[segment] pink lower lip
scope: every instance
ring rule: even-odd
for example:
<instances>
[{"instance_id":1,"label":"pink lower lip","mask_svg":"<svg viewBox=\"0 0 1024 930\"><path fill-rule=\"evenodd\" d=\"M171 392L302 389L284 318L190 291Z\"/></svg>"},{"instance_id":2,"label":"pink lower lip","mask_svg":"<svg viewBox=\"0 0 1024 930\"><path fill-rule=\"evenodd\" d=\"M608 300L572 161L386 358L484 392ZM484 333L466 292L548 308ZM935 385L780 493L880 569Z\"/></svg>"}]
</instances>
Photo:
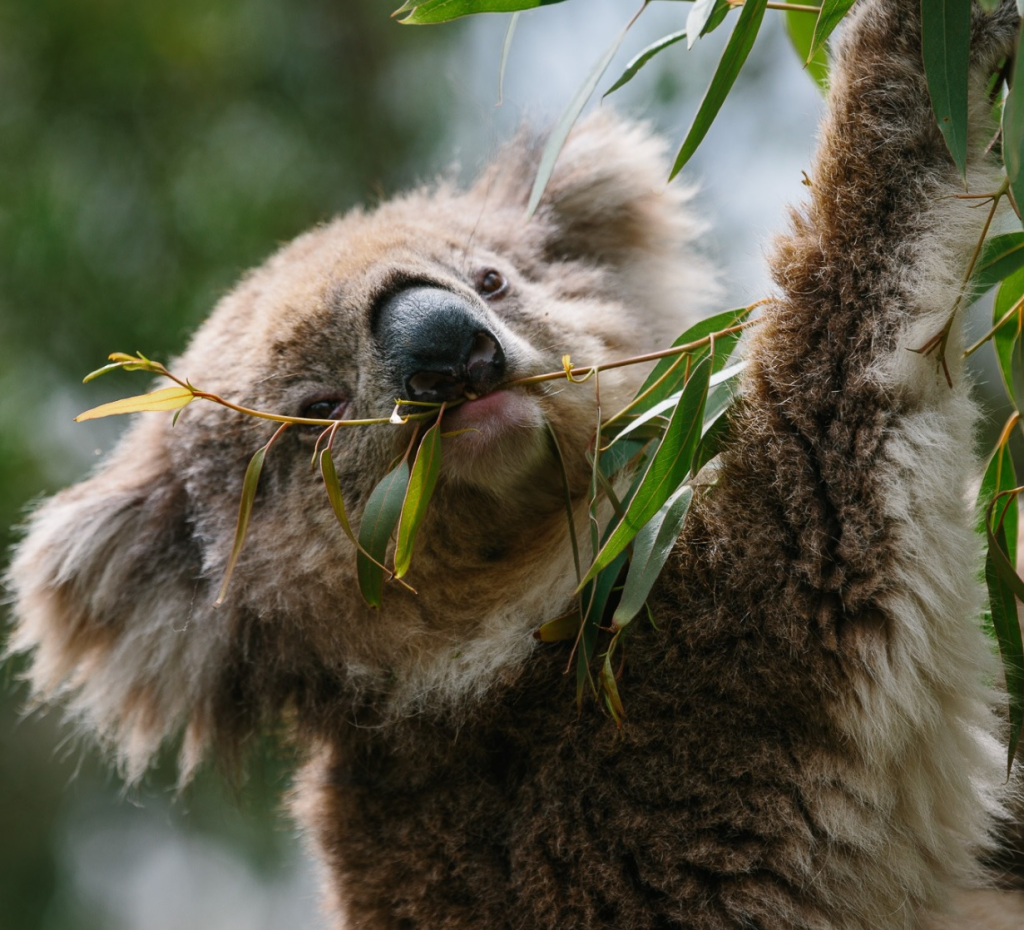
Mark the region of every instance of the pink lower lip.
<instances>
[{"instance_id":1,"label":"pink lower lip","mask_svg":"<svg viewBox=\"0 0 1024 930\"><path fill-rule=\"evenodd\" d=\"M508 397L507 392L498 390L472 400L468 400L451 411L447 417L474 418L499 412L506 406Z\"/></svg>"},{"instance_id":2,"label":"pink lower lip","mask_svg":"<svg viewBox=\"0 0 1024 930\"><path fill-rule=\"evenodd\" d=\"M507 428L539 426L541 422L539 411L533 399L517 391L497 390L473 400L469 400L445 413L442 428L445 432L464 429L475 429L500 432Z\"/></svg>"}]
</instances>

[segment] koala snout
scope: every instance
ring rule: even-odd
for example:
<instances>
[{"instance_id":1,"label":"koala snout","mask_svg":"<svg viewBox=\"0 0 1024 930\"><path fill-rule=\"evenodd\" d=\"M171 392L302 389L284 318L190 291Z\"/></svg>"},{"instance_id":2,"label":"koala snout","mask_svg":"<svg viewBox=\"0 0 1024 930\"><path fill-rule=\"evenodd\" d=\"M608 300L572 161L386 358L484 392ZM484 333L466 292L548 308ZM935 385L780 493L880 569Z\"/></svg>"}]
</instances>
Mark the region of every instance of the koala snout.
<instances>
[{"instance_id":1,"label":"koala snout","mask_svg":"<svg viewBox=\"0 0 1024 930\"><path fill-rule=\"evenodd\" d=\"M441 288L419 286L404 290L389 298L381 308L374 325L374 332L394 388L407 400L439 402L486 393L499 385L506 376L506 358L501 342L482 313L465 298Z\"/></svg>"}]
</instances>

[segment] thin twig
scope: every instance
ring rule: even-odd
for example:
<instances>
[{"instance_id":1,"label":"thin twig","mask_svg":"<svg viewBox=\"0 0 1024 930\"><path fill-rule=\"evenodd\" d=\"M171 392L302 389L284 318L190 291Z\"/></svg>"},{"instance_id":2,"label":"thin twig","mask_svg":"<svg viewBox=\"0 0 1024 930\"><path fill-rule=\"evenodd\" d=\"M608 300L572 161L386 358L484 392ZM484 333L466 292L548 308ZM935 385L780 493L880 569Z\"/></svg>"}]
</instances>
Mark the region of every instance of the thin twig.
<instances>
[{"instance_id":1,"label":"thin twig","mask_svg":"<svg viewBox=\"0 0 1024 930\"><path fill-rule=\"evenodd\" d=\"M976 351L986 342L992 338L998 330L1010 320L1015 315L1019 315L1024 307L1024 295L1013 304L1013 305L992 327L986 334L974 344L964 351L963 357L967 358Z\"/></svg>"},{"instance_id":2,"label":"thin twig","mask_svg":"<svg viewBox=\"0 0 1024 930\"><path fill-rule=\"evenodd\" d=\"M709 344L713 336L719 337L738 332L757 324L760 320L748 320L716 333L690 343L617 361L596 365L557 371L514 380L503 385L504 388L530 385L565 378L568 374L575 378L591 371L600 372L686 354Z\"/></svg>"}]
</instances>

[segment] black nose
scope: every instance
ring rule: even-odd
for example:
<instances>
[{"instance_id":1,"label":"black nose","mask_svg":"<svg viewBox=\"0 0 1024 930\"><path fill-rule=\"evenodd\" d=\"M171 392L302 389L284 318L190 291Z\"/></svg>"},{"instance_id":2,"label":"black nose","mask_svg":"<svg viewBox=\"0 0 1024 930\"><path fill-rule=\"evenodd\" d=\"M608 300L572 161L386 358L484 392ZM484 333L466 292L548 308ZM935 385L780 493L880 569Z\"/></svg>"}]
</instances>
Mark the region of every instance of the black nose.
<instances>
[{"instance_id":1,"label":"black nose","mask_svg":"<svg viewBox=\"0 0 1024 930\"><path fill-rule=\"evenodd\" d=\"M396 390L407 400L440 402L485 393L498 385L505 377L505 355L501 343L477 308L460 296L440 288L421 286L404 290L392 296L381 306L374 323L374 333Z\"/></svg>"}]
</instances>

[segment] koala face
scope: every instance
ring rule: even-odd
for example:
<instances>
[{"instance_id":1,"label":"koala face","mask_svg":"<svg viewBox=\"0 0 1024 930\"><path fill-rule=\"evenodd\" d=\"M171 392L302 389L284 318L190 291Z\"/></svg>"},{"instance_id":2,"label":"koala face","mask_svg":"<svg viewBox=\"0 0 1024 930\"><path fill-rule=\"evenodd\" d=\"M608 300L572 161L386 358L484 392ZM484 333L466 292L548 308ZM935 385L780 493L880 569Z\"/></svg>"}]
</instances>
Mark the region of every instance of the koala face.
<instances>
[{"instance_id":1,"label":"koala face","mask_svg":"<svg viewBox=\"0 0 1024 930\"><path fill-rule=\"evenodd\" d=\"M70 690L72 709L118 748L131 776L140 772L165 735L186 726L185 768L211 740L228 749L286 702L298 705L300 718L329 712L341 694L399 711L468 700L528 656L535 627L567 609L576 583L567 533L562 473L550 432L556 435L582 528L586 522L587 451L599 417L597 386L560 382L508 387L510 381L561 369L563 354L584 365L633 355L662 346L699 313L713 286L702 261L686 255L697 228L681 209L688 194L666 187L661 148L643 129L603 116L584 125L569 142L536 217L524 216L538 153L526 142L515 143L465 192L443 186L406 195L369 212L358 211L301 236L249 275L224 299L170 370L204 390L259 410L307 417L356 419L388 417L398 399L462 402L445 414L441 474L407 580L416 592L390 585L380 611L365 606L356 581L354 548L335 522L319 474L310 464L319 428L289 427L267 455L245 547L224 606L211 606L232 545L245 464L276 426L205 403L192 403L174 427L162 415L142 414L98 473L40 507L9 574L20 618L13 649L34 652L32 677L39 693ZM343 428L332 450L346 505L356 523L372 489L415 439L414 424ZM628 401L643 374L631 367L600 376L600 405L607 415Z\"/></svg>"}]
</instances>

